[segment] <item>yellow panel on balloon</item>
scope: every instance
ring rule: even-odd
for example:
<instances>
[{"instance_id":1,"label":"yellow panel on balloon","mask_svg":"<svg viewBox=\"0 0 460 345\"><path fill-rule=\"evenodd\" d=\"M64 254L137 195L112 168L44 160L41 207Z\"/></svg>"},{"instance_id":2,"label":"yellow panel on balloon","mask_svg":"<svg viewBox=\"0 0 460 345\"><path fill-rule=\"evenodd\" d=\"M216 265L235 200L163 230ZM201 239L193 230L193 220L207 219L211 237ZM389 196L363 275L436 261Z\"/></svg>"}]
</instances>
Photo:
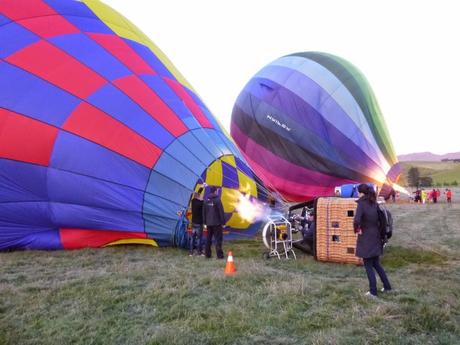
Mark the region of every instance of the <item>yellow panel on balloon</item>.
<instances>
[{"instance_id":1,"label":"yellow panel on balloon","mask_svg":"<svg viewBox=\"0 0 460 345\"><path fill-rule=\"evenodd\" d=\"M229 213L233 212L238 201L239 194L240 194L237 190L224 187L222 187L221 198L225 213Z\"/></svg>"},{"instance_id":2,"label":"yellow panel on balloon","mask_svg":"<svg viewBox=\"0 0 460 345\"><path fill-rule=\"evenodd\" d=\"M239 181L240 191L244 193L249 193L252 197L257 197L257 187L255 181L239 171L237 172Z\"/></svg>"},{"instance_id":3,"label":"yellow panel on balloon","mask_svg":"<svg viewBox=\"0 0 460 345\"><path fill-rule=\"evenodd\" d=\"M239 214L237 213L233 213L231 217L227 222L226 225L232 228L237 229L247 229L251 224L251 223L241 218Z\"/></svg>"},{"instance_id":4,"label":"yellow panel on balloon","mask_svg":"<svg viewBox=\"0 0 460 345\"><path fill-rule=\"evenodd\" d=\"M235 168L237 167L235 159L236 158L232 155L225 155L220 158L221 160Z\"/></svg>"},{"instance_id":5,"label":"yellow panel on balloon","mask_svg":"<svg viewBox=\"0 0 460 345\"><path fill-rule=\"evenodd\" d=\"M222 186L223 181L223 177L222 164L220 160L215 160L217 161L213 162L206 172L206 183L211 186Z\"/></svg>"}]
</instances>

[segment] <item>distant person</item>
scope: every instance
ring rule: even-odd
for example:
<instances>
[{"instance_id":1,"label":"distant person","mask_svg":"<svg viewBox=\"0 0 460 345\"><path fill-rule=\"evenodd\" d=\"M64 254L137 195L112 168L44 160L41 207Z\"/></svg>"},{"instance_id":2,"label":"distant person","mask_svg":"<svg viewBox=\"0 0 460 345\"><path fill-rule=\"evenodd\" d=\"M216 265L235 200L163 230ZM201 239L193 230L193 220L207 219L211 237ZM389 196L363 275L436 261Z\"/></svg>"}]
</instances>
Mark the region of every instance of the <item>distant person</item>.
<instances>
[{"instance_id":1,"label":"distant person","mask_svg":"<svg viewBox=\"0 0 460 345\"><path fill-rule=\"evenodd\" d=\"M414 202L419 203L421 202L421 190L417 188L415 192L413 193L415 193Z\"/></svg>"},{"instance_id":2,"label":"distant person","mask_svg":"<svg viewBox=\"0 0 460 345\"><path fill-rule=\"evenodd\" d=\"M392 188L390 193L390 197L391 197L393 203L397 202L396 201L396 191Z\"/></svg>"},{"instance_id":3,"label":"distant person","mask_svg":"<svg viewBox=\"0 0 460 345\"><path fill-rule=\"evenodd\" d=\"M436 190L436 196L438 200L440 200L441 194L441 192L439 188Z\"/></svg>"},{"instance_id":4,"label":"distant person","mask_svg":"<svg viewBox=\"0 0 460 345\"><path fill-rule=\"evenodd\" d=\"M200 188L194 195L191 203L192 213L191 219L192 227L192 232L190 236L189 251L189 255L193 256L195 248L197 255L204 256L203 249L203 243L202 239L203 235L203 199L202 194L203 188Z\"/></svg>"},{"instance_id":5,"label":"distant person","mask_svg":"<svg viewBox=\"0 0 460 345\"><path fill-rule=\"evenodd\" d=\"M211 248L213 237L215 237L216 245L216 254L218 259L223 259L224 256L222 248L223 234L223 228L225 224L225 218L224 211L222 203L218 194L218 189L214 186L210 188L210 193L203 205L203 220L204 224L208 231L205 251L205 255L207 258L211 258Z\"/></svg>"},{"instance_id":6,"label":"distant person","mask_svg":"<svg viewBox=\"0 0 460 345\"><path fill-rule=\"evenodd\" d=\"M427 192L424 188L423 190L422 188L421 195L422 204L425 204L427 199Z\"/></svg>"},{"instance_id":7,"label":"distant person","mask_svg":"<svg viewBox=\"0 0 460 345\"><path fill-rule=\"evenodd\" d=\"M451 204L452 200L452 191L450 189L446 189L446 200L448 204Z\"/></svg>"},{"instance_id":8,"label":"distant person","mask_svg":"<svg viewBox=\"0 0 460 345\"><path fill-rule=\"evenodd\" d=\"M432 195L432 199L433 203L437 203L437 197L438 199L437 192L434 188L431 193Z\"/></svg>"},{"instance_id":9,"label":"distant person","mask_svg":"<svg viewBox=\"0 0 460 345\"><path fill-rule=\"evenodd\" d=\"M378 223L378 219L376 195L375 191L366 184L362 184L357 188L360 196L354 220L354 230L358 235L356 249L356 256L361 257L363 260L369 283L369 291L364 295L376 298L377 294L377 284L374 269L378 274L383 284L382 292L389 292L392 288L384 269L380 263L380 257L383 253L383 244L380 233Z\"/></svg>"}]
</instances>

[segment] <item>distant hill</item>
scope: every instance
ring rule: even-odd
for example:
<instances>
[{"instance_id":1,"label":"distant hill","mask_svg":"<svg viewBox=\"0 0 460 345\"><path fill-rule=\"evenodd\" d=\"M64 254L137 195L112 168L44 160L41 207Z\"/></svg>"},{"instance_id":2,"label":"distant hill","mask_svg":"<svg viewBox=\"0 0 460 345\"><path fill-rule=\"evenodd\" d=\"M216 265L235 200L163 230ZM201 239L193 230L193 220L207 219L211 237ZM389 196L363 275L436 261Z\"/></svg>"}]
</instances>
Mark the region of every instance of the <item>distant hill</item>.
<instances>
[{"instance_id":1,"label":"distant hill","mask_svg":"<svg viewBox=\"0 0 460 345\"><path fill-rule=\"evenodd\" d=\"M411 167L417 167L420 173L420 177L431 177L435 185L437 184L444 185L445 182L450 184L455 181L460 184L460 163L449 162L415 161L411 161L409 162L402 162L402 175L400 179L399 184L403 185L407 185L407 176L408 172Z\"/></svg>"},{"instance_id":2,"label":"distant hill","mask_svg":"<svg viewBox=\"0 0 460 345\"><path fill-rule=\"evenodd\" d=\"M414 161L429 161L433 162L436 161L440 161L444 159L460 159L460 152L450 153L442 155L432 154L434 153L428 152L422 152L418 153L413 153L409 154L401 155L398 156L398 160L401 162Z\"/></svg>"}]
</instances>

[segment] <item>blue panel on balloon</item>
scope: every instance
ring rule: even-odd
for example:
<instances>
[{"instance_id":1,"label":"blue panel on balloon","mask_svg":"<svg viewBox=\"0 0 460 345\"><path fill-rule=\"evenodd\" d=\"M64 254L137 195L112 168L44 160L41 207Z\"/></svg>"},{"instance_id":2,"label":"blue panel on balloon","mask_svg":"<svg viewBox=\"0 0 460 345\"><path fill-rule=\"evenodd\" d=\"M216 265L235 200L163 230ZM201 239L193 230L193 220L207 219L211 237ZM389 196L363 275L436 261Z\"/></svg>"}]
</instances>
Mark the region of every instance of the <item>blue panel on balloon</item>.
<instances>
[{"instance_id":1,"label":"blue panel on balloon","mask_svg":"<svg viewBox=\"0 0 460 345\"><path fill-rule=\"evenodd\" d=\"M60 227L71 228L77 228L103 230L114 230L134 232L144 232L144 225L142 217L140 213L102 208L96 208L91 206L60 203L51 203L51 209L54 216L54 223Z\"/></svg>"},{"instance_id":2,"label":"blue panel on balloon","mask_svg":"<svg viewBox=\"0 0 460 345\"><path fill-rule=\"evenodd\" d=\"M29 249L42 250L59 250L63 249L60 238L59 230L57 229L32 227L28 226L24 228L22 232L13 232L19 228L15 226L14 228L4 227L0 224L0 251L5 250L25 250ZM2 236L2 234L6 234L6 236Z\"/></svg>"},{"instance_id":3,"label":"blue panel on balloon","mask_svg":"<svg viewBox=\"0 0 460 345\"><path fill-rule=\"evenodd\" d=\"M83 17L92 18L100 21L94 13L88 8L84 2L78 1L74 1L52 0L43 0L57 12L63 15L70 15L77 17Z\"/></svg>"},{"instance_id":4,"label":"blue panel on balloon","mask_svg":"<svg viewBox=\"0 0 460 345\"><path fill-rule=\"evenodd\" d=\"M141 216L144 194L143 190L141 190L95 178L54 169L49 169L48 177L49 193L50 201L73 204L77 204L130 212L137 212L138 216Z\"/></svg>"},{"instance_id":5,"label":"blue panel on balloon","mask_svg":"<svg viewBox=\"0 0 460 345\"><path fill-rule=\"evenodd\" d=\"M253 178L254 175L253 174L249 167L241 160L240 159L236 159L236 162L237 168L249 177Z\"/></svg>"},{"instance_id":6,"label":"blue panel on balloon","mask_svg":"<svg viewBox=\"0 0 460 345\"><path fill-rule=\"evenodd\" d=\"M5 58L14 53L31 44L40 40L38 36L27 30L21 26L15 23L10 23L0 27L0 58ZM12 36L15 39L11 39Z\"/></svg>"},{"instance_id":7,"label":"blue panel on balloon","mask_svg":"<svg viewBox=\"0 0 460 345\"><path fill-rule=\"evenodd\" d=\"M0 159L0 202L35 201L47 200L47 168L42 166L5 159Z\"/></svg>"},{"instance_id":8,"label":"blue panel on balloon","mask_svg":"<svg viewBox=\"0 0 460 345\"><path fill-rule=\"evenodd\" d=\"M184 186L177 182L170 179L170 178L155 171L152 171L147 188L145 194L145 201L144 208L146 205L153 204L148 201L150 197L154 197L158 196L177 204L177 207L187 204L192 192L191 189Z\"/></svg>"},{"instance_id":9,"label":"blue panel on balloon","mask_svg":"<svg viewBox=\"0 0 460 345\"><path fill-rule=\"evenodd\" d=\"M0 14L0 26L4 26L6 24L11 22L12 21L8 18Z\"/></svg>"},{"instance_id":10,"label":"blue panel on balloon","mask_svg":"<svg viewBox=\"0 0 460 345\"><path fill-rule=\"evenodd\" d=\"M222 162L222 168L223 180L222 185L223 187L239 189L239 181L238 177L237 170L236 168L224 162Z\"/></svg>"},{"instance_id":11,"label":"blue panel on balloon","mask_svg":"<svg viewBox=\"0 0 460 345\"><path fill-rule=\"evenodd\" d=\"M210 141L213 143L216 150L216 156L219 157L223 155L231 154L232 153L230 149L226 145L218 134L218 131L213 129L203 129L210 138Z\"/></svg>"},{"instance_id":12,"label":"blue panel on balloon","mask_svg":"<svg viewBox=\"0 0 460 345\"><path fill-rule=\"evenodd\" d=\"M186 133L177 140L181 141L185 147L193 148L193 153L208 167L217 157L212 154L206 147L208 147L213 144L208 138L205 133L202 133L202 129L198 129Z\"/></svg>"},{"instance_id":13,"label":"blue panel on balloon","mask_svg":"<svg viewBox=\"0 0 460 345\"><path fill-rule=\"evenodd\" d=\"M105 78L111 81L120 78L133 74L130 70L112 55L94 41L84 34L74 34L61 36L50 39L51 42Z\"/></svg>"},{"instance_id":14,"label":"blue panel on balloon","mask_svg":"<svg viewBox=\"0 0 460 345\"><path fill-rule=\"evenodd\" d=\"M164 175L190 189L193 189L197 181L200 177L200 174L193 172L186 167L185 164L182 164L168 155L162 155L155 165L154 170Z\"/></svg>"},{"instance_id":15,"label":"blue panel on balloon","mask_svg":"<svg viewBox=\"0 0 460 345\"><path fill-rule=\"evenodd\" d=\"M0 221L0 227L11 227L9 234L16 234L18 235L23 232L28 232L28 227L47 228L53 228L54 225L48 202L46 201L36 201L32 202L20 202L4 203L0 204L0 214L2 215ZM0 233L0 236L8 236L8 234Z\"/></svg>"},{"instance_id":16,"label":"blue panel on balloon","mask_svg":"<svg viewBox=\"0 0 460 345\"><path fill-rule=\"evenodd\" d=\"M193 149L183 144L178 140L176 140L167 148L165 152L166 152L173 158L177 160L186 166L193 171L198 175L208 167L201 159L201 157L197 156L195 158L194 154Z\"/></svg>"},{"instance_id":17,"label":"blue panel on balloon","mask_svg":"<svg viewBox=\"0 0 460 345\"><path fill-rule=\"evenodd\" d=\"M146 62L160 75L168 78L173 80L177 80L174 76L152 52L149 48L138 43L128 39L124 39L127 44L132 47L141 58Z\"/></svg>"},{"instance_id":18,"label":"blue panel on balloon","mask_svg":"<svg viewBox=\"0 0 460 345\"><path fill-rule=\"evenodd\" d=\"M103 180L110 181L142 190L144 190L149 177L149 169L135 162L108 149L77 136L61 131L56 140L55 147L51 160L50 166L56 168L85 175Z\"/></svg>"},{"instance_id":19,"label":"blue panel on balloon","mask_svg":"<svg viewBox=\"0 0 460 345\"><path fill-rule=\"evenodd\" d=\"M80 103L79 99L45 81L9 64L0 61L0 99L0 106L21 114L31 117L56 126L60 127L75 108ZM18 97L18 95L27 95L27 97Z\"/></svg>"},{"instance_id":20,"label":"blue panel on balloon","mask_svg":"<svg viewBox=\"0 0 460 345\"><path fill-rule=\"evenodd\" d=\"M121 122L125 124L139 134L160 148L166 148L175 138L139 106L123 93L112 85L108 84L101 88L88 98L88 102L97 107Z\"/></svg>"},{"instance_id":21,"label":"blue panel on balloon","mask_svg":"<svg viewBox=\"0 0 460 345\"><path fill-rule=\"evenodd\" d=\"M171 246L173 240L174 230L176 226L178 220L161 217L151 217L145 220L145 226L148 237L153 239L157 242L159 246Z\"/></svg>"},{"instance_id":22,"label":"blue panel on balloon","mask_svg":"<svg viewBox=\"0 0 460 345\"><path fill-rule=\"evenodd\" d=\"M212 156L213 160L214 160L223 155L224 155L224 153L219 146L220 145L212 140L214 140L213 136L210 135L210 130L204 129L205 128L200 128L192 131L193 135L202 143L200 144L208 153L208 154Z\"/></svg>"}]
</instances>

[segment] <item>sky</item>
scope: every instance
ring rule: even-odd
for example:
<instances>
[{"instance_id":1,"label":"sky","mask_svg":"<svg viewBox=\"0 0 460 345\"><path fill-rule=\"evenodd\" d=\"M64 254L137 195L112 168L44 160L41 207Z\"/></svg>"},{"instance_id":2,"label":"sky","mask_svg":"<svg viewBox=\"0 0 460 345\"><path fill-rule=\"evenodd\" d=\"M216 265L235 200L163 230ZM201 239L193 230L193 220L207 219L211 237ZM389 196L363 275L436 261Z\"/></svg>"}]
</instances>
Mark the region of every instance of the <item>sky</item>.
<instances>
[{"instance_id":1,"label":"sky","mask_svg":"<svg viewBox=\"0 0 460 345\"><path fill-rule=\"evenodd\" d=\"M139 27L167 56L190 83L220 122L229 130L233 105L238 95L254 74L270 62L282 56L298 52L311 51L327 52L344 58L361 70L368 80L379 102L397 154L429 151L438 154L460 151L460 112L457 101L460 97L460 26L458 2L445 0L429 1L318 0L310 1L234 0L230 1L186 0L103 0Z\"/></svg>"}]
</instances>

